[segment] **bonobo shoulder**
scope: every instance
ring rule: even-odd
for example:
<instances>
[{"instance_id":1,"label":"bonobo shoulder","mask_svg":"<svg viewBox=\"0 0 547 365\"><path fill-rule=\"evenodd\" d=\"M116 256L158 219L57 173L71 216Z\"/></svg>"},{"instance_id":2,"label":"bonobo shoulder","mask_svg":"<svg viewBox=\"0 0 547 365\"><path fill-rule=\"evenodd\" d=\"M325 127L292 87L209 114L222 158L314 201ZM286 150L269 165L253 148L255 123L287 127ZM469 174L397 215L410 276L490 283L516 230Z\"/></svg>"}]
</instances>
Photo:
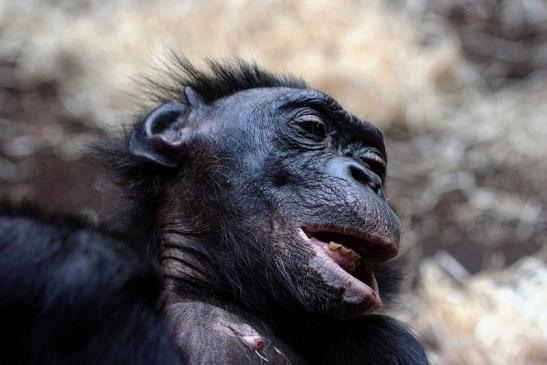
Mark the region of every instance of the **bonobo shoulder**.
<instances>
[{"instance_id":1,"label":"bonobo shoulder","mask_svg":"<svg viewBox=\"0 0 547 365\"><path fill-rule=\"evenodd\" d=\"M77 217L47 213L34 206L23 206L4 203L0 205L0 277L0 319L3 325L0 353L4 362L12 364L118 364L122 363L141 364L181 364L182 360L170 337L158 307L161 284L159 275L149 261L139 256L123 243L120 238Z\"/></svg>"}]
</instances>

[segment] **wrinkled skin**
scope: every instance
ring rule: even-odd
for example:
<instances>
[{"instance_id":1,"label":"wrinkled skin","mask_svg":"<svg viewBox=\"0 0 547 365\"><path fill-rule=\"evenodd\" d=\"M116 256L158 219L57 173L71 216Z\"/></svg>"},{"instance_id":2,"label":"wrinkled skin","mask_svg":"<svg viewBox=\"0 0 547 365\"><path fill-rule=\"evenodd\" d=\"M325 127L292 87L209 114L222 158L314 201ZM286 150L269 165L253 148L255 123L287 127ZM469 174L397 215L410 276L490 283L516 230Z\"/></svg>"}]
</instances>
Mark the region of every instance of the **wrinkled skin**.
<instances>
[{"instance_id":1,"label":"wrinkled skin","mask_svg":"<svg viewBox=\"0 0 547 365\"><path fill-rule=\"evenodd\" d=\"M275 87L244 90L206 104L194 90L186 88L186 103L170 102L151 112L133 132L130 148L134 154L175 171L160 205L157 217L163 247L161 265L166 282L167 314L177 342L192 363L313 363L427 363L423 350L406 329L391 318L366 314L377 309L388 286L378 274L378 289L374 290L354 279L350 282L330 269L331 261L323 258L309 237L308 231L333 231L359 237L367 244L365 258L372 267L397 255L399 239L399 221L384 199L383 186L386 159L382 133L372 124L358 120L327 95L314 90Z\"/></svg>"}]
</instances>

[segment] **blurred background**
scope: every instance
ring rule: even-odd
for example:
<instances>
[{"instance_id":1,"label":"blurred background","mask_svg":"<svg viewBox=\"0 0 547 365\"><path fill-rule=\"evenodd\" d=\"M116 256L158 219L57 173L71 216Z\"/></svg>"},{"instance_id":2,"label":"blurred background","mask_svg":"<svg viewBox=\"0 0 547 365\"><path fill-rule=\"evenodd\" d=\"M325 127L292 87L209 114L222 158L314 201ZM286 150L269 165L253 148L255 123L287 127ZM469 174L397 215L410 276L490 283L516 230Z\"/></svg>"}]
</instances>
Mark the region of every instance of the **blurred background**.
<instances>
[{"instance_id":1,"label":"blurred background","mask_svg":"<svg viewBox=\"0 0 547 365\"><path fill-rule=\"evenodd\" d=\"M390 165L387 189L390 201L402 219L404 249L411 262L406 294L393 309L397 316L411 324L428 349L433 364L547 364L547 0L525 0L245 1L200 1L0 0L0 196L41 201L46 207L98 217L108 208L109 194L104 178L82 158L86 145L120 130L138 108L142 94L135 79L154 74L171 47L198 63L205 57L218 58L236 56L252 59L271 70L292 73L334 96L347 108L379 125L385 132Z\"/></svg>"}]
</instances>

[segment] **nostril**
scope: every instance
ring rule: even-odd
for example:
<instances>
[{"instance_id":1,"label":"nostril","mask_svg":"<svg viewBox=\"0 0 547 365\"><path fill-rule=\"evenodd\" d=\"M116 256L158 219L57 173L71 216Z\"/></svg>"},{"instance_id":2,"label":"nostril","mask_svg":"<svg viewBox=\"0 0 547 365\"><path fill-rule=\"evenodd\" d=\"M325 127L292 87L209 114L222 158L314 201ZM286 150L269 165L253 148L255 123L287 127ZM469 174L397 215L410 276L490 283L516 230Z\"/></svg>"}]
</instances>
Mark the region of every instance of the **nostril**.
<instances>
[{"instance_id":1,"label":"nostril","mask_svg":"<svg viewBox=\"0 0 547 365\"><path fill-rule=\"evenodd\" d=\"M377 194L383 193L382 192L381 180L375 176L370 176L374 174L367 174L366 170L362 167L356 164L351 164L349 167L349 171L353 179L361 184L370 188Z\"/></svg>"},{"instance_id":2,"label":"nostril","mask_svg":"<svg viewBox=\"0 0 547 365\"><path fill-rule=\"evenodd\" d=\"M383 199L385 199L384 191L381 184L380 184L378 185L377 185L376 189L373 189L378 196Z\"/></svg>"},{"instance_id":3,"label":"nostril","mask_svg":"<svg viewBox=\"0 0 547 365\"><path fill-rule=\"evenodd\" d=\"M369 178L368 177L365 171L360 166L353 164L352 163L349 167L350 175L351 173L352 178L363 185L368 185Z\"/></svg>"}]
</instances>

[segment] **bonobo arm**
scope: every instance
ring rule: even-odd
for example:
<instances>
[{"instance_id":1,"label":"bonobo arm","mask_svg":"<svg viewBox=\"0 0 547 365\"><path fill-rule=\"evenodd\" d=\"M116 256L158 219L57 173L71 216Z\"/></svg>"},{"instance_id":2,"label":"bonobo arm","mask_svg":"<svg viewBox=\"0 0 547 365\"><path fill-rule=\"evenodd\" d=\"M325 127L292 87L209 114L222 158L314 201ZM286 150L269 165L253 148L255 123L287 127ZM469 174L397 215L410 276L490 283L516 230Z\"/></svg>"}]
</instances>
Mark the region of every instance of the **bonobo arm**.
<instances>
[{"instance_id":1,"label":"bonobo arm","mask_svg":"<svg viewBox=\"0 0 547 365\"><path fill-rule=\"evenodd\" d=\"M253 364L306 364L301 358L262 324L249 318L243 314L239 314L208 303L192 301L169 304L166 309L171 329L175 336L177 344L185 354L190 364L232 364L236 365Z\"/></svg>"},{"instance_id":2,"label":"bonobo arm","mask_svg":"<svg viewBox=\"0 0 547 365\"><path fill-rule=\"evenodd\" d=\"M315 340L321 344L315 363L322 364L350 364L423 365L429 364L425 352L412 333L400 322L390 317L382 315L368 315L355 319L339 322L323 333L329 335Z\"/></svg>"},{"instance_id":3,"label":"bonobo arm","mask_svg":"<svg viewBox=\"0 0 547 365\"><path fill-rule=\"evenodd\" d=\"M379 315L370 315L365 317L360 321L355 322L352 331L362 339L356 342L356 355L366 359L371 358L371 363L422 365L428 365L427 357L422 347L411 332L401 323L395 319L387 316ZM363 361L353 363L365 363Z\"/></svg>"}]
</instances>

